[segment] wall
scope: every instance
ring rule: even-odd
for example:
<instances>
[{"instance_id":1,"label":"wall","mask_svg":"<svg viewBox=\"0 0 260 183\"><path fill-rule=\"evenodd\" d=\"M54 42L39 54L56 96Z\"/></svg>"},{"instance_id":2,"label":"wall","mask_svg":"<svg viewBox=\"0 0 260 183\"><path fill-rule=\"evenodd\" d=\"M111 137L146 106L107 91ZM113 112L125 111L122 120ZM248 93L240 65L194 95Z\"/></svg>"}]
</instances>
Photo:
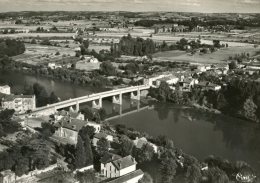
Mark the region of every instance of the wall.
<instances>
[{"instance_id":1,"label":"wall","mask_svg":"<svg viewBox=\"0 0 260 183\"><path fill-rule=\"evenodd\" d=\"M133 165L124 169L120 170L120 176L122 176L131 172L135 171L136 169L136 165Z\"/></svg>"}]
</instances>

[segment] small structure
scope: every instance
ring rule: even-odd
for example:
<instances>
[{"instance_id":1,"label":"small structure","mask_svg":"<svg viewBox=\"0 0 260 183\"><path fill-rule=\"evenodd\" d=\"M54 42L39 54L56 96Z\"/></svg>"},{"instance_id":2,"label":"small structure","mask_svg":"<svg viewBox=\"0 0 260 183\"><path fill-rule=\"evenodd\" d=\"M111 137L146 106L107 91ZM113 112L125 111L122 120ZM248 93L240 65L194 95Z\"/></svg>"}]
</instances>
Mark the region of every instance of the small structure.
<instances>
[{"instance_id":1,"label":"small structure","mask_svg":"<svg viewBox=\"0 0 260 183\"><path fill-rule=\"evenodd\" d=\"M57 63L48 63L48 67L52 69L62 68L62 66L60 65L55 64Z\"/></svg>"},{"instance_id":2,"label":"small structure","mask_svg":"<svg viewBox=\"0 0 260 183\"><path fill-rule=\"evenodd\" d=\"M192 87L193 89L194 85L198 84L198 80L193 78L184 78L183 80L179 82L181 90L184 91L190 91L191 89Z\"/></svg>"},{"instance_id":3,"label":"small structure","mask_svg":"<svg viewBox=\"0 0 260 183\"><path fill-rule=\"evenodd\" d=\"M0 93L7 94L5 95L10 95L11 93L11 91L10 86L6 85L2 86L0 86Z\"/></svg>"},{"instance_id":4,"label":"small structure","mask_svg":"<svg viewBox=\"0 0 260 183\"><path fill-rule=\"evenodd\" d=\"M253 183L256 178L256 177L251 169L247 168L242 168L242 170L240 170L240 172L236 174L236 180L241 183Z\"/></svg>"},{"instance_id":5,"label":"small structure","mask_svg":"<svg viewBox=\"0 0 260 183\"><path fill-rule=\"evenodd\" d=\"M36 102L35 95L6 95L6 96L2 98L2 102L1 102L3 110L4 109L12 109L16 111L14 112L20 113L24 113L28 111L33 110L36 108Z\"/></svg>"},{"instance_id":6,"label":"small structure","mask_svg":"<svg viewBox=\"0 0 260 183\"><path fill-rule=\"evenodd\" d=\"M7 170L0 172L0 183L15 183L15 173L10 170Z\"/></svg>"},{"instance_id":7,"label":"small structure","mask_svg":"<svg viewBox=\"0 0 260 183\"><path fill-rule=\"evenodd\" d=\"M85 120L85 118L83 114L79 112L69 111L61 110L63 111L58 111L53 115L55 122L59 121L63 118L70 117L68 118L74 119Z\"/></svg>"},{"instance_id":8,"label":"small structure","mask_svg":"<svg viewBox=\"0 0 260 183\"><path fill-rule=\"evenodd\" d=\"M156 87L159 87L162 82L166 82L168 85L172 85L177 83L179 80L179 78L174 76L170 76L162 78L161 78L157 80L156 81Z\"/></svg>"},{"instance_id":9,"label":"small structure","mask_svg":"<svg viewBox=\"0 0 260 183\"><path fill-rule=\"evenodd\" d=\"M75 67L76 69L88 71L97 70L100 68L100 63L97 58L96 58L92 56L85 56L81 58L84 60L82 60L77 62Z\"/></svg>"},{"instance_id":10,"label":"small structure","mask_svg":"<svg viewBox=\"0 0 260 183\"><path fill-rule=\"evenodd\" d=\"M105 138L107 141L112 142L113 142L113 137L114 136L110 135L100 132L100 133L95 134L92 143L93 141L93 146L95 146L96 148L97 144L97 143L100 139Z\"/></svg>"},{"instance_id":11,"label":"small structure","mask_svg":"<svg viewBox=\"0 0 260 183\"><path fill-rule=\"evenodd\" d=\"M135 171L136 169L136 165L137 163L134 158L130 155L125 157L113 160L104 164L103 165L101 169L101 175L102 173L105 177L112 178L119 177Z\"/></svg>"},{"instance_id":12,"label":"small structure","mask_svg":"<svg viewBox=\"0 0 260 183\"><path fill-rule=\"evenodd\" d=\"M155 153L158 153L158 147L154 144L150 142L149 143L145 137L139 138L137 136L136 140L133 140L133 142L136 147L136 148L140 149L145 145L147 144L153 147Z\"/></svg>"},{"instance_id":13,"label":"small structure","mask_svg":"<svg viewBox=\"0 0 260 183\"><path fill-rule=\"evenodd\" d=\"M54 134L53 137L58 137L59 139L63 139L68 143L72 144L76 144L77 143L78 133L82 127L87 126L92 126L99 132L101 128L101 125L93 122L83 121L85 120L74 119L68 118L64 118L59 121L60 122L55 123L55 126L57 129Z\"/></svg>"}]
</instances>

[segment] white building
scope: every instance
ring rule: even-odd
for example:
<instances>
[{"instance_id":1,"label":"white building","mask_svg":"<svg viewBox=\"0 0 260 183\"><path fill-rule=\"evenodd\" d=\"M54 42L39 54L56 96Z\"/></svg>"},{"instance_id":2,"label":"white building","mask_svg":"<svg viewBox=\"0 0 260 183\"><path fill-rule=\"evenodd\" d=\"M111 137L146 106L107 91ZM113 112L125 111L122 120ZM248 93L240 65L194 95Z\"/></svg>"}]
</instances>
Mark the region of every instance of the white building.
<instances>
[{"instance_id":1,"label":"white building","mask_svg":"<svg viewBox=\"0 0 260 183\"><path fill-rule=\"evenodd\" d=\"M179 78L174 76L168 76L170 77L166 77L156 80L156 87L159 87L162 82L166 82L168 85L172 85L177 83L179 80Z\"/></svg>"},{"instance_id":2,"label":"white building","mask_svg":"<svg viewBox=\"0 0 260 183\"><path fill-rule=\"evenodd\" d=\"M136 164L137 164L134 158L130 155L125 157L113 160L109 162L101 163L101 175L102 173L105 177L112 178L119 177L135 171L136 169Z\"/></svg>"},{"instance_id":3,"label":"white building","mask_svg":"<svg viewBox=\"0 0 260 183\"><path fill-rule=\"evenodd\" d=\"M72 119L68 117L63 117L59 122L55 123L56 130L53 137L57 139L64 139L61 141L64 141L71 144L76 144L78 139L78 134L81 129L82 128L86 126L90 126L94 127L96 132L99 132L101 128L101 125L96 123L77 119Z\"/></svg>"},{"instance_id":4,"label":"white building","mask_svg":"<svg viewBox=\"0 0 260 183\"><path fill-rule=\"evenodd\" d=\"M59 121L63 118L66 117L68 117L72 119L85 120L85 118L83 114L79 112L80 113L76 112L70 111L61 110L63 111L58 111L53 115L54 117L55 122Z\"/></svg>"},{"instance_id":5,"label":"white building","mask_svg":"<svg viewBox=\"0 0 260 183\"><path fill-rule=\"evenodd\" d=\"M55 64L57 63L48 63L48 67L52 69L62 68L62 66L60 65Z\"/></svg>"},{"instance_id":6,"label":"white building","mask_svg":"<svg viewBox=\"0 0 260 183\"><path fill-rule=\"evenodd\" d=\"M144 174L142 170L139 169L130 173L117 178L106 183L138 183L140 179L141 180L142 179Z\"/></svg>"},{"instance_id":7,"label":"white building","mask_svg":"<svg viewBox=\"0 0 260 183\"><path fill-rule=\"evenodd\" d=\"M11 91L10 86L6 85L2 86L0 86L0 93L6 94L9 95L11 94Z\"/></svg>"},{"instance_id":8,"label":"white building","mask_svg":"<svg viewBox=\"0 0 260 183\"><path fill-rule=\"evenodd\" d=\"M18 113L24 113L28 111L33 110L36 108L36 102L35 95L8 95L3 98L1 104L3 109L13 109Z\"/></svg>"},{"instance_id":9,"label":"white building","mask_svg":"<svg viewBox=\"0 0 260 183\"><path fill-rule=\"evenodd\" d=\"M88 58L84 57L86 59L77 62L75 68L79 70L83 70L87 71L98 70L100 68L100 64L101 64L96 58L92 57Z\"/></svg>"},{"instance_id":10,"label":"white building","mask_svg":"<svg viewBox=\"0 0 260 183\"><path fill-rule=\"evenodd\" d=\"M95 134L92 143L93 141L93 146L95 146L96 148L97 144L97 143L100 139L105 138L107 141L112 142L113 142L113 137L114 136L103 133L99 133Z\"/></svg>"},{"instance_id":11,"label":"white building","mask_svg":"<svg viewBox=\"0 0 260 183\"><path fill-rule=\"evenodd\" d=\"M10 170L7 170L0 172L0 183L15 183L15 173Z\"/></svg>"}]
</instances>

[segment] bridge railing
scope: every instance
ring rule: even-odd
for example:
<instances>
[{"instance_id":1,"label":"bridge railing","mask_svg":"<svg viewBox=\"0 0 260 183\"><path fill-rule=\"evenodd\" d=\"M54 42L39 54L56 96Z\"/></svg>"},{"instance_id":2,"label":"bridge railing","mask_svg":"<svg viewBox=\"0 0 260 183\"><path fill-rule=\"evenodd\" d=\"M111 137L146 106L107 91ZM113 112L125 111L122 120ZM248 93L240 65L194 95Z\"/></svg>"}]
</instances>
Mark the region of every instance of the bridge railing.
<instances>
[{"instance_id":1,"label":"bridge railing","mask_svg":"<svg viewBox=\"0 0 260 183\"><path fill-rule=\"evenodd\" d=\"M51 108L54 107L60 106L61 105L68 104L76 102L80 100L82 100L90 98L98 97L103 95L107 95L112 93L112 94L114 93L123 92L127 90L132 90L145 89L149 88L149 85L140 85L138 86L133 86L125 88L118 89L114 90L104 91L106 92L94 93L89 95L76 98L72 99L70 99L63 101L52 104L48 104L47 106L40 107L35 109L34 111L38 111Z\"/></svg>"}]
</instances>

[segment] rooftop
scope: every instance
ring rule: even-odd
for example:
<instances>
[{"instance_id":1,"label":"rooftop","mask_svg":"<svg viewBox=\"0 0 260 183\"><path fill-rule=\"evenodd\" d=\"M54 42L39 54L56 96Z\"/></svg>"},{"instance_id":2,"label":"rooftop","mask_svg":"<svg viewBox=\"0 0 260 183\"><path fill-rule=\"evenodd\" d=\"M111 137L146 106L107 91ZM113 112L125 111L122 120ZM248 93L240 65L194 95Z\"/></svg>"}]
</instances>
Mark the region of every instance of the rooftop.
<instances>
[{"instance_id":1,"label":"rooftop","mask_svg":"<svg viewBox=\"0 0 260 183\"><path fill-rule=\"evenodd\" d=\"M137 164L134 158L130 155L128 156L127 156L123 158L112 161L112 164L119 170L121 170L130 166Z\"/></svg>"},{"instance_id":2,"label":"rooftop","mask_svg":"<svg viewBox=\"0 0 260 183\"><path fill-rule=\"evenodd\" d=\"M96 134L95 133L94 138L100 139L103 138L105 138L109 135L101 132Z\"/></svg>"},{"instance_id":3,"label":"rooftop","mask_svg":"<svg viewBox=\"0 0 260 183\"><path fill-rule=\"evenodd\" d=\"M56 114L56 115L65 116L63 117L68 116L72 118L77 118L79 114L80 116L80 113L76 112L61 110L63 111L58 111Z\"/></svg>"},{"instance_id":4,"label":"rooftop","mask_svg":"<svg viewBox=\"0 0 260 183\"><path fill-rule=\"evenodd\" d=\"M59 128L60 127L66 128L74 131L79 131L82 127L86 126L88 122L83 120L75 119L70 119L64 118L62 119L57 123L54 125Z\"/></svg>"},{"instance_id":5,"label":"rooftop","mask_svg":"<svg viewBox=\"0 0 260 183\"><path fill-rule=\"evenodd\" d=\"M0 178L1 176L4 177L8 175L13 174L15 173L10 170L5 170L0 172Z\"/></svg>"},{"instance_id":6,"label":"rooftop","mask_svg":"<svg viewBox=\"0 0 260 183\"><path fill-rule=\"evenodd\" d=\"M30 98L34 98L36 96L32 95L6 95L5 97L4 95L3 101L12 101L16 99L24 99L28 98L28 99Z\"/></svg>"},{"instance_id":7,"label":"rooftop","mask_svg":"<svg viewBox=\"0 0 260 183\"><path fill-rule=\"evenodd\" d=\"M4 86L0 86L0 88L10 88L10 86L6 85L2 85Z\"/></svg>"},{"instance_id":8,"label":"rooftop","mask_svg":"<svg viewBox=\"0 0 260 183\"><path fill-rule=\"evenodd\" d=\"M117 160L121 158L122 158L122 157L116 154L110 153L106 153L100 160L101 163L105 164L115 160Z\"/></svg>"}]
</instances>

